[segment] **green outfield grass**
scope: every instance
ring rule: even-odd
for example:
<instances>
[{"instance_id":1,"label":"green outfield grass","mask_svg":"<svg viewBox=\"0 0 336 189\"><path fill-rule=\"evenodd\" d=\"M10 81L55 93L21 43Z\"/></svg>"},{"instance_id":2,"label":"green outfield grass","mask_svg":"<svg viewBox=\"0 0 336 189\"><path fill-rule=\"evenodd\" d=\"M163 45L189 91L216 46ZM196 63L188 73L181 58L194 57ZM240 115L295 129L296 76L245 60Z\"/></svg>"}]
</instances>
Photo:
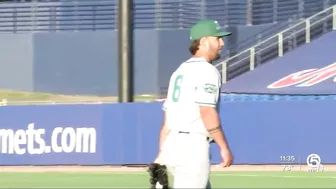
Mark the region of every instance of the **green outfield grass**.
<instances>
[{"instance_id":1,"label":"green outfield grass","mask_svg":"<svg viewBox=\"0 0 336 189\"><path fill-rule=\"evenodd\" d=\"M3 188L148 188L148 176L146 172L138 172L134 173L126 172L115 173L111 172L107 173L61 173L48 172L44 173L0 173L0 187ZM213 172L211 180L213 188L336 188L336 172L320 172L316 173L300 172L254 172L249 171L245 172Z\"/></svg>"},{"instance_id":2,"label":"green outfield grass","mask_svg":"<svg viewBox=\"0 0 336 189\"><path fill-rule=\"evenodd\" d=\"M58 94L42 93L34 92L18 91L4 90L0 90L0 105L24 105L28 104L32 105L39 104L61 104L84 103L94 103L98 102L107 103L111 103L118 102L118 96L96 96L74 95L66 95ZM134 95L134 102L141 102L152 101L156 99L156 96L149 94L142 95Z\"/></svg>"}]
</instances>

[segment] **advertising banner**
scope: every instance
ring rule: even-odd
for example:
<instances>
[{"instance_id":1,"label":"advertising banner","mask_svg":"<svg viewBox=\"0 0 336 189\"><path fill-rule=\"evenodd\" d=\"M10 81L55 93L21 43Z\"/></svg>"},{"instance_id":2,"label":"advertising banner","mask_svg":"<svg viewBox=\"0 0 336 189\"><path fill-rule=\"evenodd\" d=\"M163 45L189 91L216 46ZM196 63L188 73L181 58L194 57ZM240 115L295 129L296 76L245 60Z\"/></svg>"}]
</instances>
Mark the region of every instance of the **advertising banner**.
<instances>
[{"instance_id":1,"label":"advertising banner","mask_svg":"<svg viewBox=\"0 0 336 189\"><path fill-rule=\"evenodd\" d=\"M159 133L163 121L162 102L154 103L103 104L91 105L59 105L27 106L4 106L0 108L0 165L105 165L140 164L147 164L153 161L158 151ZM333 114L333 110L336 105L336 100L307 100L291 101L281 100L279 101L256 101L222 102L220 109L220 116L226 136L235 158L234 164L306 164L313 157L318 157L322 163L336 163L336 155L333 151L336 140L336 118ZM213 164L221 161L219 150L216 144L212 144L211 155Z\"/></svg>"}]
</instances>

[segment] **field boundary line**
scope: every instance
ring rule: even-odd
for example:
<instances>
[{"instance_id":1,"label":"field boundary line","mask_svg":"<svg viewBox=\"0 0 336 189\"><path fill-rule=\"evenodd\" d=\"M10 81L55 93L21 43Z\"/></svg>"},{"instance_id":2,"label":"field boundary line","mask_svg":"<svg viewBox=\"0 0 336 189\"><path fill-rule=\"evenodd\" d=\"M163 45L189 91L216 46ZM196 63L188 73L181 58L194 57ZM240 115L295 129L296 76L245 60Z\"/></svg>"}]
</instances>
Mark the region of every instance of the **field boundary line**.
<instances>
[{"instance_id":1,"label":"field boundary line","mask_svg":"<svg viewBox=\"0 0 336 189\"><path fill-rule=\"evenodd\" d=\"M220 173L216 173L210 176L222 176L245 177L259 177L276 178L319 178L332 179L336 179L336 176L319 176L315 175L309 176L289 175L274 175L252 174L230 174Z\"/></svg>"},{"instance_id":2,"label":"field boundary line","mask_svg":"<svg viewBox=\"0 0 336 189\"><path fill-rule=\"evenodd\" d=\"M0 166L0 172L146 172L147 168L144 166L65 166L61 165L59 166L54 166ZM227 168L222 168L214 165L210 168L212 172L236 172L243 171L241 172L252 171L262 171L260 172L269 171L283 171L283 167L280 165L233 165ZM307 171L307 165L293 165L292 171ZM331 171L336 171L336 165L324 165L324 172Z\"/></svg>"}]
</instances>

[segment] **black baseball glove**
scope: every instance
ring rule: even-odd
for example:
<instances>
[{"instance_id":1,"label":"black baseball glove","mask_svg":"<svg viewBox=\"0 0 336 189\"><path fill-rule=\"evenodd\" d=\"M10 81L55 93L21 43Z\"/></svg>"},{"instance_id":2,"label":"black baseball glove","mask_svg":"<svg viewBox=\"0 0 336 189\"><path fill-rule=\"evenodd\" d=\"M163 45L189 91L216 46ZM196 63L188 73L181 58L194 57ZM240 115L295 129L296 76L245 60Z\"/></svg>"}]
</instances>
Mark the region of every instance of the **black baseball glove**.
<instances>
[{"instance_id":1,"label":"black baseball glove","mask_svg":"<svg viewBox=\"0 0 336 189\"><path fill-rule=\"evenodd\" d=\"M165 165L161 165L156 163L151 163L153 164L149 164L148 169L148 171L150 175L150 180L149 178L150 184L150 188L152 189L156 189L156 184L158 181L161 186L162 184L162 189L169 189L168 176L168 174L167 169Z\"/></svg>"}]
</instances>

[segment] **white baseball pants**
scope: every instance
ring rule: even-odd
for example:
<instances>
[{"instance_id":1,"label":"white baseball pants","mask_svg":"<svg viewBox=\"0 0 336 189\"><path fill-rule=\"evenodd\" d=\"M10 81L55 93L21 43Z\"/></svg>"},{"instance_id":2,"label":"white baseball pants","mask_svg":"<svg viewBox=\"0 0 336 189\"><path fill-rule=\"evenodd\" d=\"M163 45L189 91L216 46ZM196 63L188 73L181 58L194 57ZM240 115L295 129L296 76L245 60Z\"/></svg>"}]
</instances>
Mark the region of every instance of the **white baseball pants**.
<instances>
[{"instance_id":1,"label":"white baseball pants","mask_svg":"<svg viewBox=\"0 0 336 189\"><path fill-rule=\"evenodd\" d=\"M178 131L171 131L163 145L160 156L160 163L166 165L170 173L173 175L174 179L173 188L204 188L211 189L210 178L210 144L206 136L198 134L186 133L178 133Z\"/></svg>"}]
</instances>

